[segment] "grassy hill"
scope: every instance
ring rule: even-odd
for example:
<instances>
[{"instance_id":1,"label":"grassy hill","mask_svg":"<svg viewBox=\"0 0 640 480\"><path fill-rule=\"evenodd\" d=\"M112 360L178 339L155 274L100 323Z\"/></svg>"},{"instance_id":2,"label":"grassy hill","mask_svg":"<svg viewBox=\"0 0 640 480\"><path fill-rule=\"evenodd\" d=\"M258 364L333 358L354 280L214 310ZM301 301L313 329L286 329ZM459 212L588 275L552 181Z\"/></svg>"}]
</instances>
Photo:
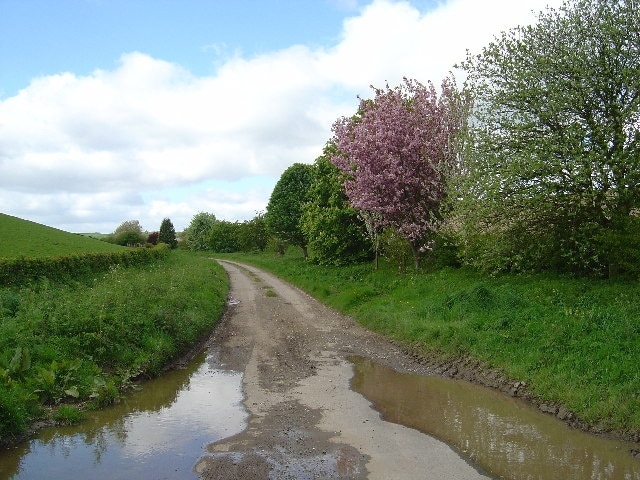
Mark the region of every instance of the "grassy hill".
<instances>
[{"instance_id":1,"label":"grassy hill","mask_svg":"<svg viewBox=\"0 0 640 480\"><path fill-rule=\"evenodd\" d=\"M125 248L82 235L67 232L8 215L0 213L0 258L35 257L40 257L88 252L111 252Z\"/></svg>"}]
</instances>

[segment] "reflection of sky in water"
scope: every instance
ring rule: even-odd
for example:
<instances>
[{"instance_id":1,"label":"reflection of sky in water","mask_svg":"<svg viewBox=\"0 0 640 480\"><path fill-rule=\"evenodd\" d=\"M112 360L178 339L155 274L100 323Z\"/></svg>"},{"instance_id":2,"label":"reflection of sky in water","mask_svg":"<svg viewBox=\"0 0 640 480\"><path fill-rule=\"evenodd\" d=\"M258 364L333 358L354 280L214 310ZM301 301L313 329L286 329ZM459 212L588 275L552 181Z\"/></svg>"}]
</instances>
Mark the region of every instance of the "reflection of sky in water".
<instances>
[{"instance_id":1,"label":"reflection of sky in water","mask_svg":"<svg viewBox=\"0 0 640 480\"><path fill-rule=\"evenodd\" d=\"M356 372L351 387L371 401L386 420L402 424L434 436L454 447L473 463L498 478L521 480L555 479L570 480L640 480L640 461L629 454L628 450L636 445L606 439L572 429L552 416L543 414L528 404L494 390L464 382L442 378L399 373L389 368L359 357L352 357Z\"/></svg>"},{"instance_id":2,"label":"reflection of sky in water","mask_svg":"<svg viewBox=\"0 0 640 480\"><path fill-rule=\"evenodd\" d=\"M90 412L88 421L77 427L57 430L51 435L29 442L19 460L20 466L17 474L4 468L0 455L0 478L25 479L45 478L49 479L84 478L117 479L193 479L197 477L192 469L208 443L236 434L245 427L246 413L242 406L242 377L239 373L214 370L205 361L181 386L179 391L168 394L165 387L161 393L170 400L147 409L143 402L137 402L135 397L157 393L153 383L127 401L129 410L118 417L101 421L101 412Z\"/></svg>"}]
</instances>

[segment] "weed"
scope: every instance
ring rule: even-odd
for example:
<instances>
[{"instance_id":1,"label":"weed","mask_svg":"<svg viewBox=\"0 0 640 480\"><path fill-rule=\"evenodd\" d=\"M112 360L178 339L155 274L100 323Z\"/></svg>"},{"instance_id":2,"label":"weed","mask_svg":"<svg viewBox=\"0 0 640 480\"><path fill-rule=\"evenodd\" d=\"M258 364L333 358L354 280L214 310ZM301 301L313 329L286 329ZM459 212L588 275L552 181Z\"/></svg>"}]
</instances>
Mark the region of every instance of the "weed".
<instances>
[{"instance_id":1,"label":"weed","mask_svg":"<svg viewBox=\"0 0 640 480\"><path fill-rule=\"evenodd\" d=\"M99 408L116 402L122 391L130 388L132 377L159 375L165 365L212 328L221 315L226 302L228 285L224 270L212 260L182 251L173 251L168 257L146 265L131 267L117 267L88 280L82 279L72 282L62 282L46 279L19 288L0 287L0 297L5 298L9 293L18 297L19 307L14 313L0 307L0 431L0 437L6 438L19 433L37 416L41 404L58 405L65 402L89 402L91 408ZM14 403L13 397L21 399Z\"/></svg>"},{"instance_id":2,"label":"weed","mask_svg":"<svg viewBox=\"0 0 640 480\"><path fill-rule=\"evenodd\" d=\"M71 405L62 405L57 408L53 415L53 418L58 424L66 426L75 425L81 423L85 418L85 414L78 407Z\"/></svg>"}]
</instances>

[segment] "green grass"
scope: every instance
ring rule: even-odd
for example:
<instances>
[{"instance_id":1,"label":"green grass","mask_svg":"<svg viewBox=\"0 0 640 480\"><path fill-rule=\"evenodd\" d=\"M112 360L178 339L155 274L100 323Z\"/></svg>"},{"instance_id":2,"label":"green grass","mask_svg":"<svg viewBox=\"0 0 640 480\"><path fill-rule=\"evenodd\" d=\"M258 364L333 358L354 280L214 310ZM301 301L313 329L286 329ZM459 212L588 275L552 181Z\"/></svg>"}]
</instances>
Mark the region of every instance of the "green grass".
<instances>
[{"instance_id":1,"label":"green grass","mask_svg":"<svg viewBox=\"0 0 640 480\"><path fill-rule=\"evenodd\" d=\"M121 250L126 247L118 246L83 235L70 233L4 214L0 213L0 258L35 257L43 257L91 252L111 252Z\"/></svg>"},{"instance_id":2,"label":"green grass","mask_svg":"<svg viewBox=\"0 0 640 480\"><path fill-rule=\"evenodd\" d=\"M66 426L75 425L80 423L85 420L86 416L84 412L76 406L70 405L61 405L55 412L53 415L53 419L55 420L57 424Z\"/></svg>"},{"instance_id":3,"label":"green grass","mask_svg":"<svg viewBox=\"0 0 640 480\"><path fill-rule=\"evenodd\" d=\"M255 254L232 256L271 271L293 283L325 303L355 318L366 327L383 333L408 345L420 347L427 355L455 357L470 355L503 372L511 378L524 381L538 398L564 404L585 421L621 431L640 431L640 282L566 278L555 275L509 275L490 277L466 269L446 269L430 273L401 275L383 266L376 272L368 265L337 268L312 265L296 255Z\"/></svg>"},{"instance_id":4,"label":"green grass","mask_svg":"<svg viewBox=\"0 0 640 480\"><path fill-rule=\"evenodd\" d=\"M63 283L43 280L18 287L0 288L0 443L23 431L29 423L47 411L42 406L77 402L86 407L100 407L111 403L137 377L158 375L169 361L194 345L201 336L211 330L223 313L229 283L223 269L213 260L182 251L173 251L167 258L150 265L126 268L116 267L106 273ZM61 417L71 416L70 411L62 411Z\"/></svg>"}]
</instances>

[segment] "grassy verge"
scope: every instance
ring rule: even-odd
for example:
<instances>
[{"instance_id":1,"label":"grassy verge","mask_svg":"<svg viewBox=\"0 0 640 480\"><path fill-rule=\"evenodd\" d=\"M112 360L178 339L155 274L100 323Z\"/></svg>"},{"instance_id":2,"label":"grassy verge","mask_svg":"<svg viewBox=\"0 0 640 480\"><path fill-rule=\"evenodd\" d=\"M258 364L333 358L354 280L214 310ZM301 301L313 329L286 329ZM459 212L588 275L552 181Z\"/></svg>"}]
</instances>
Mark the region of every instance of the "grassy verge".
<instances>
[{"instance_id":1,"label":"grassy verge","mask_svg":"<svg viewBox=\"0 0 640 480\"><path fill-rule=\"evenodd\" d=\"M45 407L71 402L87 407L98 407L111 403L136 377L157 375L168 362L190 347L217 322L223 312L228 288L227 278L221 266L206 258L175 250L165 259L142 267L114 268L106 273L66 283L56 283L45 280L26 286L0 289L0 443L24 431L30 422L50 412ZM75 416L64 410L57 415L67 418Z\"/></svg>"},{"instance_id":2,"label":"grassy verge","mask_svg":"<svg viewBox=\"0 0 640 480\"><path fill-rule=\"evenodd\" d=\"M640 282L564 278L554 275L509 276L489 277L465 269L449 269L423 274L398 274L388 268L375 271L368 265L337 268L312 265L293 253L281 258L273 254L233 256L238 259L264 268L288 280L327 304L354 317L363 325L407 344L420 346L426 354L433 353L452 357L470 355L502 371L511 378L525 381L533 393L542 399L566 405L584 421L620 431L640 431Z\"/></svg>"}]
</instances>

